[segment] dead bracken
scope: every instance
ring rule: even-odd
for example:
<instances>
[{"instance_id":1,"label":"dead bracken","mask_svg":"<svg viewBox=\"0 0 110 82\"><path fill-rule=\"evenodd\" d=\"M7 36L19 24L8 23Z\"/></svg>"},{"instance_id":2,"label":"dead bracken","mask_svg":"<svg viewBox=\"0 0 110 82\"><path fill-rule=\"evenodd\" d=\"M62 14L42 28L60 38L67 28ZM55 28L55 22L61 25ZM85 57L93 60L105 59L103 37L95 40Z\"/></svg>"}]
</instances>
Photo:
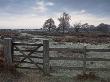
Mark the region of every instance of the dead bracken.
<instances>
[{"instance_id":1,"label":"dead bracken","mask_svg":"<svg viewBox=\"0 0 110 82\"><path fill-rule=\"evenodd\" d=\"M79 74L75 77L79 80L86 80L91 79L89 80L94 80L98 78L94 72L90 72L87 74Z\"/></svg>"}]
</instances>

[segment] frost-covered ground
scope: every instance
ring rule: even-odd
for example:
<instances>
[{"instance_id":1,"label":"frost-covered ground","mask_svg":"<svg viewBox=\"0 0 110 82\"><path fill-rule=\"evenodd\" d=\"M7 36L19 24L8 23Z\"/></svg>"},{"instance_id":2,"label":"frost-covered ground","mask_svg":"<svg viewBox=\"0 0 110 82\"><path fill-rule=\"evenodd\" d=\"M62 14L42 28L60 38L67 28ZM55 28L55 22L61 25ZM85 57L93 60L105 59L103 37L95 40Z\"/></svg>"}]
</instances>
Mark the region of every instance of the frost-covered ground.
<instances>
[{"instance_id":1,"label":"frost-covered ground","mask_svg":"<svg viewBox=\"0 0 110 82\"><path fill-rule=\"evenodd\" d=\"M50 40L49 45L50 48L73 48L71 49L78 48L83 48L85 45L89 50L89 48L92 49L92 48L95 49L108 49L110 48L110 44L97 44L97 45L82 43L75 43L69 42L71 43L63 42L52 42L52 39L49 37L35 36L34 35L33 40L26 41L29 42L33 42L37 43L40 42L44 39L48 39ZM50 63L50 65L57 66L82 66L82 61L66 60L51 60ZM69 78L76 76L77 74L81 74L82 71L70 70L59 70L61 69L53 71L53 73L51 73L52 75L57 76L64 76L65 78L67 77L71 77ZM65 57L81 57L84 55L80 54L77 54L72 52L58 51L52 51L48 54L52 57L58 57L56 56ZM101 58L110 58L110 52L88 52L90 53L86 53L88 54L87 57L92 58L90 57ZM95 62L88 62L87 65L89 67L95 68L96 67L105 67L109 68L110 66L110 62L106 61L107 62L96 61L98 62L93 61ZM110 78L110 72L98 72L100 71L94 73L98 74L96 75L101 77L104 78ZM32 59L36 62L44 62L40 59ZM24 64L20 65L23 66L27 66L34 67L34 65ZM37 56L41 56L43 55L39 53L35 53L33 55ZM60 80L57 82L69 82L65 80L61 81ZM15 52L14 54L20 54L19 52ZM38 40L39 38L42 39L42 40ZM39 50L43 50L41 49L43 48L39 49ZM25 60L29 61L28 59ZM28 48L27 45L26 47ZM58 81L53 81L56 82ZM69 81L72 82L74 81ZM26 54L28 54L27 52ZM20 48L21 50L21 47Z\"/></svg>"}]
</instances>

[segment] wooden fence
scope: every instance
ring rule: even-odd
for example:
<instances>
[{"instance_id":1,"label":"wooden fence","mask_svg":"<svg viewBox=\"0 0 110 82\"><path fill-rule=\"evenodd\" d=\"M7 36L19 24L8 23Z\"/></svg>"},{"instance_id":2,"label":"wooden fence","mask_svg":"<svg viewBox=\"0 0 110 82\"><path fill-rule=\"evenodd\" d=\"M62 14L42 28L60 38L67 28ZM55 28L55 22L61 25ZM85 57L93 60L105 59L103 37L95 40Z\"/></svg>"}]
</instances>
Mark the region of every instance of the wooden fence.
<instances>
[{"instance_id":1,"label":"wooden fence","mask_svg":"<svg viewBox=\"0 0 110 82\"><path fill-rule=\"evenodd\" d=\"M31 60L31 58L35 58L35 56L31 56L32 53L35 52L39 52L43 53L43 57L38 57L42 59L43 59L43 63L42 64L43 66L42 71L47 75L49 75L51 71L51 69L62 69L77 70L82 70L84 75L86 72L87 71L110 71L110 69L108 68L88 68L86 67L86 63L89 61L110 61L110 59L100 58L87 58L87 52L92 52L90 51L97 52L110 52L110 49L87 49L85 45L83 49L77 49L61 48L49 48L49 42L48 40L44 40L42 44L31 44L27 43L29 44L23 43L16 43L11 41L13 40L9 38L5 38L7 39L4 39L4 55L6 62L8 66L12 64L13 63L12 58L13 60L12 56L14 48L13 50L13 44L16 45L14 44L19 45L26 45L24 44L33 46L38 45L36 46L41 45L43 46L43 51L37 51L37 49L36 49L33 51L29 50L32 51L29 53L31 54L27 56L27 55L22 52L27 50L21 50L17 49L24 55L24 59L28 58L31 62L29 63L32 63L36 65L38 67L39 67L37 63ZM82 61L83 63L82 67L70 67L64 66L66 67L62 66L50 66L49 61L52 60L73 60ZM58 50L62 51L66 51L64 50L68 51L72 51L74 53L79 53L83 54L83 58L66 57L50 57L49 55L49 51L60 51ZM21 61L22 62L25 60ZM38 58L37 56L36 58Z\"/></svg>"},{"instance_id":2,"label":"wooden fence","mask_svg":"<svg viewBox=\"0 0 110 82\"><path fill-rule=\"evenodd\" d=\"M79 53L83 54L83 58L79 58L69 57L50 57L50 60L72 60L76 61L74 60L80 61L84 62L83 63L82 67L70 67L64 66L66 67L62 66L50 66L52 70L53 69L66 69L73 70L71 69L76 70L82 70L84 75L86 72L87 71L110 71L110 68L87 68L86 63L89 61L110 61L110 59L102 58L87 58L87 52L92 52L90 51L95 52L110 52L110 49L87 49L85 45L83 49L76 49L62 48L50 48L50 51L60 51L58 50L63 51L71 51L75 53Z\"/></svg>"}]
</instances>

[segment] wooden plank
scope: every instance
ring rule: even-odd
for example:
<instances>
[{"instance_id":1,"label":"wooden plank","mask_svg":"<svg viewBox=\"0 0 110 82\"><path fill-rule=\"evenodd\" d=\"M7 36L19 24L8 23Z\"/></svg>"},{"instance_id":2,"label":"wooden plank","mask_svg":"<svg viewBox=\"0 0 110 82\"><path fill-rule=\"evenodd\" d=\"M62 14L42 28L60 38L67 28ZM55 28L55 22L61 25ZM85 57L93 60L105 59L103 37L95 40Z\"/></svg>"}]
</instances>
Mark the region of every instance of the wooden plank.
<instances>
[{"instance_id":1,"label":"wooden plank","mask_svg":"<svg viewBox=\"0 0 110 82\"><path fill-rule=\"evenodd\" d=\"M83 49L78 49L66 48L49 48L49 51L72 51L74 53L83 53Z\"/></svg>"},{"instance_id":2,"label":"wooden plank","mask_svg":"<svg viewBox=\"0 0 110 82\"><path fill-rule=\"evenodd\" d=\"M33 64L33 63L28 61L24 61L21 63L26 63ZM36 62L36 64L43 65L43 63ZM16 63L19 62L21 61L19 61L12 61Z\"/></svg>"},{"instance_id":3,"label":"wooden plank","mask_svg":"<svg viewBox=\"0 0 110 82\"><path fill-rule=\"evenodd\" d=\"M86 74L86 46L84 46L84 50L83 57L84 61L83 59L83 75Z\"/></svg>"},{"instance_id":4,"label":"wooden plank","mask_svg":"<svg viewBox=\"0 0 110 82\"><path fill-rule=\"evenodd\" d=\"M94 52L110 52L110 49L88 49L85 51L89 52L93 51Z\"/></svg>"},{"instance_id":5,"label":"wooden plank","mask_svg":"<svg viewBox=\"0 0 110 82\"><path fill-rule=\"evenodd\" d=\"M49 58L49 41L48 40L44 40L43 43L44 47L43 45L43 52L44 50L43 55L43 67L44 73L45 75L49 75L50 73Z\"/></svg>"},{"instance_id":6,"label":"wooden plank","mask_svg":"<svg viewBox=\"0 0 110 82\"><path fill-rule=\"evenodd\" d=\"M52 66L50 67L53 71L54 69L58 70L56 69L61 69L74 70L83 70L83 67L72 67L60 66ZM108 68L85 68L87 72L88 71L110 71L110 69Z\"/></svg>"},{"instance_id":7,"label":"wooden plank","mask_svg":"<svg viewBox=\"0 0 110 82\"><path fill-rule=\"evenodd\" d=\"M39 57L39 56L29 56L30 58L39 58L39 59L43 59L43 57ZM13 55L14 57L27 57L25 55ZM28 55L27 55L28 56Z\"/></svg>"},{"instance_id":8,"label":"wooden plank","mask_svg":"<svg viewBox=\"0 0 110 82\"><path fill-rule=\"evenodd\" d=\"M22 50L20 51L26 52L31 52L33 50ZM33 51L39 53L43 53L43 51ZM18 49L14 49L14 51L19 51Z\"/></svg>"},{"instance_id":9,"label":"wooden plank","mask_svg":"<svg viewBox=\"0 0 110 82\"><path fill-rule=\"evenodd\" d=\"M80 61L84 61L84 58L79 58L67 57L50 57L50 60L73 60ZM86 61L110 61L110 59L100 58L86 58Z\"/></svg>"},{"instance_id":10,"label":"wooden plank","mask_svg":"<svg viewBox=\"0 0 110 82\"><path fill-rule=\"evenodd\" d=\"M110 61L110 59L102 58L86 58L86 61Z\"/></svg>"},{"instance_id":11,"label":"wooden plank","mask_svg":"<svg viewBox=\"0 0 110 82\"><path fill-rule=\"evenodd\" d=\"M83 58L79 58L69 57L50 57L50 60L78 60L83 61Z\"/></svg>"},{"instance_id":12,"label":"wooden plank","mask_svg":"<svg viewBox=\"0 0 110 82\"><path fill-rule=\"evenodd\" d=\"M49 48L50 51L72 51L74 53L83 53L83 49L78 49L66 48ZM86 49L86 52L110 52L110 49Z\"/></svg>"},{"instance_id":13,"label":"wooden plank","mask_svg":"<svg viewBox=\"0 0 110 82\"><path fill-rule=\"evenodd\" d=\"M17 42L12 43L15 45L22 46L26 45L27 46L43 46L43 44L41 43L38 44L34 43L25 43Z\"/></svg>"},{"instance_id":14,"label":"wooden plank","mask_svg":"<svg viewBox=\"0 0 110 82\"><path fill-rule=\"evenodd\" d=\"M12 64L12 39L10 38L5 38L4 41L4 55L5 61L7 65L7 66L11 66Z\"/></svg>"},{"instance_id":15,"label":"wooden plank","mask_svg":"<svg viewBox=\"0 0 110 82\"><path fill-rule=\"evenodd\" d=\"M57 69L55 70L60 69L74 70L82 70L84 68L82 67L73 67L61 66L50 66L51 69Z\"/></svg>"},{"instance_id":16,"label":"wooden plank","mask_svg":"<svg viewBox=\"0 0 110 82\"><path fill-rule=\"evenodd\" d=\"M29 69L36 70L40 70L38 68L26 67L17 67L15 68L24 69Z\"/></svg>"}]
</instances>

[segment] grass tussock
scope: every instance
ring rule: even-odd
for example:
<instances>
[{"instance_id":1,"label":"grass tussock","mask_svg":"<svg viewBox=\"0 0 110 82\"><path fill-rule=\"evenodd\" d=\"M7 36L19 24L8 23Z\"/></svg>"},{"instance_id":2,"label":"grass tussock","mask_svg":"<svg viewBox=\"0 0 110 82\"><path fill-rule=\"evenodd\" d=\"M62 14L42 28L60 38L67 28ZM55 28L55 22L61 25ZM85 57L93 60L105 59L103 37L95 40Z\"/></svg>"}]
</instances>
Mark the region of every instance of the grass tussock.
<instances>
[{"instance_id":1,"label":"grass tussock","mask_svg":"<svg viewBox=\"0 0 110 82\"><path fill-rule=\"evenodd\" d=\"M87 79L91 80L95 80L99 77L97 76L96 75L94 72L90 72L87 74L79 74L75 77L79 80L89 80Z\"/></svg>"}]
</instances>

